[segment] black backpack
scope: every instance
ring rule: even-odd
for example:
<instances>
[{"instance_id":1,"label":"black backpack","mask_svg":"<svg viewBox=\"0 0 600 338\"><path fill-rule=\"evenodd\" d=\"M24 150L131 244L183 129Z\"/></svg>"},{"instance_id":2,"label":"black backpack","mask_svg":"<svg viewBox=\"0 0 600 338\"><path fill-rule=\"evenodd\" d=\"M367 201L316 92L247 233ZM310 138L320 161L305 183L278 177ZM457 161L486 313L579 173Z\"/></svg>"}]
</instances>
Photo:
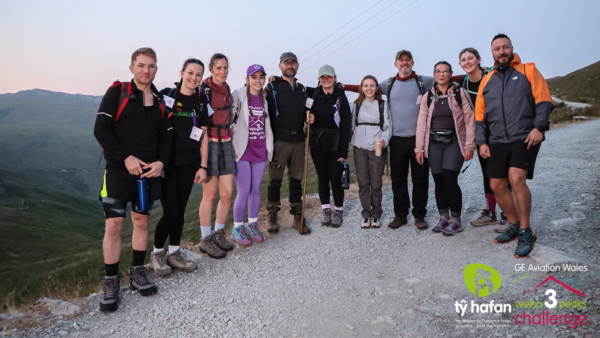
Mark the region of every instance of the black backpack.
<instances>
[{"instance_id":1,"label":"black backpack","mask_svg":"<svg viewBox=\"0 0 600 338\"><path fill-rule=\"evenodd\" d=\"M383 100L379 100L379 108L380 118L379 123L359 123L358 120L358 116L360 109L361 106L359 105L356 106L355 119L355 126L361 125L365 125L378 126L383 130L384 120L384 115L385 101Z\"/></svg>"},{"instance_id":2,"label":"black backpack","mask_svg":"<svg viewBox=\"0 0 600 338\"><path fill-rule=\"evenodd\" d=\"M415 79L419 88L421 95L425 95L425 88L423 79L421 75L416 75ZM392 101L390 99L390 95L392 87L396 80L395 76L388 78L387 87L387 95L388 101Z\"/></svg>"}]
</instances>

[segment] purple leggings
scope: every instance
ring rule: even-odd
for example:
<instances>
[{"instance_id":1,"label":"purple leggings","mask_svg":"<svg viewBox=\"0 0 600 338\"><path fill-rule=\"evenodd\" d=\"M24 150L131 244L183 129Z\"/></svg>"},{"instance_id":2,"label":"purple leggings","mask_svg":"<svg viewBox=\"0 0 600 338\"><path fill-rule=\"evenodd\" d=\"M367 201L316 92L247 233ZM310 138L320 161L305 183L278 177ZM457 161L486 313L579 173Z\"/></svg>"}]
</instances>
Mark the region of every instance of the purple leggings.
<instances>
[{"instance_id":1,"label":"purple leggings","mask_svg":"<svg viewBox=\"0 0 600 338\"><path fill-rule=\"evenodd\" d=\"M235 174L235 178L237 189L237 194L233 208L234 222L243 222L246 210L246 206L248 203L248 218L257 218L259 212L261 200L261 184L267 162L255 162L239 161L237 164L237 173Z\"/></svg>"}]
</instances>

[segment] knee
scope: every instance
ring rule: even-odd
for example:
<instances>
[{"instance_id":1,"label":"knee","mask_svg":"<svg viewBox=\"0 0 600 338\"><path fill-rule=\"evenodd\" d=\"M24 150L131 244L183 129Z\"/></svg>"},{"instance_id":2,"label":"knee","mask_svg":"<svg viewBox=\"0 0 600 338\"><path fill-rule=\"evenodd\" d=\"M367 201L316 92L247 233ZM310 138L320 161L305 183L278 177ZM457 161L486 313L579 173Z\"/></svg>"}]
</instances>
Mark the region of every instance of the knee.
<instances>
[{"instance_id":1,"label":"knee","mask_svg":"<svg viewBox=\"0 0 600 338\"><path fill-rule=\"evenodd\" d=\"M511 186L513 190L518 190L522 188L526 183L526 171L525 174L521 173L509 173L509 179Z\"/></svg>"},{"instance_id":2,"label":"knee","mask_svg":"<svg viewBox=\"0 0 600 338\"><path fill-rule=\"evenodd\" d=\"M119 238L121 235L122 227L124 219L121 219L111 218L106 220L105 227L105 236L113 239L115 238Z\"/></svg>"},{"instance_id":3,"label":"knee","mask_svg":"<svg viewBox=\"0 0 600 338\"><path fill-rule=\"evenodd\" d=\"M208 189L207 189L203 191L202 202L208 202L213 203L216 198L217 192L216 190Z\"/></svg>"},{"instance_id":4,"label":"knee","mask_svg":"<svg viewBox=\"0 0 600 338\"><path fill-rule=\"evenodd\" d=\"M149 230L148 229L148 216L140 215L136 215L132 213L133 214L132 219L132 223L135 229L145 231Z\"/></svg>"},{"instance_id":5,"label":"knee","mask_svg":"<svg viewBox=\"0 0 600 338\"><path fill-rule=\"evenodd\" d=\"M506 179L490 179L490 186L494 192L495 193L500 192L507 189L507 183Z\"/></svg>"},{"instance_id":6,"label":"knee","mask_svg":"<svg viewBox=\"0 0 600 338\"><path fill-rule=\"evenodd\" d=\"M223 189L221 190L220 191L220 200L228 203L231 201L233 192L230 190Z\"/></svg>"}]
</instances>

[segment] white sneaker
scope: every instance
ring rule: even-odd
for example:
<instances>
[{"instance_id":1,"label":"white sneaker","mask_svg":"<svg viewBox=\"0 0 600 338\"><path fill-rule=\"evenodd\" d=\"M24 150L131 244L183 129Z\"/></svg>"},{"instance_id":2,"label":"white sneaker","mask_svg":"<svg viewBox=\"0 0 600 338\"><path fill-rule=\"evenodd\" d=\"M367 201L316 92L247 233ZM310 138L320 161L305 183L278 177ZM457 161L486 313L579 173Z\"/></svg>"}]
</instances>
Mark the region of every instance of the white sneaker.
<instances>
[{"instance_id":1,"label":"white sneaker","mask_svg":"<svg viewBox=\"0 0 600 338\"><path fill-rule=\"evenodd\" d=\"M363 220L361 224L361 228L363 229L367 229L371 227L370 219L368 218L363 218Z\"/></svg>"},{"instance_id":2,"label":"white sneaker","mask_svg":"<svg viewBox=\"0 0 600 338\"><path fill-rule=\"evenodd\" d=\"M373 218L371 223L371 227L374 228L380 228L381 225L380 220L381 219Z\"/></svg>"}]
</instances>

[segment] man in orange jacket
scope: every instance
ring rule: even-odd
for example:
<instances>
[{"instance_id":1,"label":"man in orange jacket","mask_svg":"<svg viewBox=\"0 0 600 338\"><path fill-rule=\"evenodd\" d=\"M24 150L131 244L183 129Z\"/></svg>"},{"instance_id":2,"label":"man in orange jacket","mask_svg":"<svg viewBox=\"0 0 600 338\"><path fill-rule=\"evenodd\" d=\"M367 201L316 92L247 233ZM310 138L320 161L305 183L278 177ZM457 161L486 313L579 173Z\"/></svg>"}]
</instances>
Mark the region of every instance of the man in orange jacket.
<instances>
[{"instance_id":1,"label":"man in orange jacket","mask_svg":"<svg viewBox=\"0 0 600 338\"><path fill-rule=\"evenodd\" d=\"M537 155L544 137L544 132L549 129L549 116L554 107L548 86L542 75L531 63L523 64L518 55L513 53L513 47L510 39L505 34L497 34L492 41L492 52L495 63L494 69L481 81L476 106L476 140L480 148L481 156L488 159L487 173L490 178L490 184L498 203L506 215L510 225L506 232L496 237L495 243L503 244L518 239L515 255L518 259L527 256L532 250L537 237L530 228L531 194L525 179L532 179ZM512 194L508 187L510 182Z\"/></svg>"}]
</instances>

